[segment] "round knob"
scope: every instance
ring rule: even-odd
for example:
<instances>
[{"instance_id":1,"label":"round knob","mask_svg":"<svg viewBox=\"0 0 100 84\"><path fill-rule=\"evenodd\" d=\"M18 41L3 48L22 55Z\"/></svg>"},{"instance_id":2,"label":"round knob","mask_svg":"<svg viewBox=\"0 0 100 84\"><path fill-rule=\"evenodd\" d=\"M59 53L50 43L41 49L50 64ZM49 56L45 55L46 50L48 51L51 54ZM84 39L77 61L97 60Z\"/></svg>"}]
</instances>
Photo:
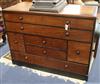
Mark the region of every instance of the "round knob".
<instances>
[{"instance_id":1,"label":"round knob","mask_svg":"<svg viewBox=\"0 0 100 84\"><path fill-rule=\"evenodd\" d=\"M22 18L20 15L19 20L23 20L23 16Z\"/></svg>"},{"instance_id":2,"label":"round knob","mask_svg":"<svg viewBox=\"0 0 100 84\"><path fill-rule=\"evenodd\" d=\"M46 54L48 52L45 50L44 49L43 54Z\"/></svg>"},{"instance_id":3,"label":"round knob","mask_svg":"<svg viewBox=\"0 0 100 84\"><path fill-rule=\"evenodd\" d=\"M70 22L71 21L66 21L66 24L69 24Z\"/></svg>"},{"instance_id":4,"label":"round knob","mask_svg":"<svg viewBox=\"0 0 100 84\"><path fill-rule=\"evenodd\" d=\"M80 51L78 49L76 52L77 55L80 55Z\"/></svg>"},{"instance_id":5,"label":"round knob","mask_svg":"<svg viewBox=\"0 0 100 84\"><path fill-rule=\"evenodd\" d=\"M28 59L27 55L26 57L25 55L25 59Z\"/></svg>"},{"instance_id":6,"label":"round knob","mask_svg":"<svg viewBox=\"0 0 100 84\"><path fill-rule=\"evenodd\" d=\"M67 66L69 65L65 65L65 68L69 67Z\"/></svg>"},{"instance_id":7,"label":"round knob","mask_svg":"<svg viewBox=\"0 0 100 84\"><path fill-rule=\"evenodd\" d=\"M67 36L69 36L70 33L68 31L64 34Z\"/></svg>"},{"instance_id":8,"label":"round knob","mask_svg":"<svg viewBox=\"0 0 100 84\"><path fill-rule=\"evenodd\" d=\"M22 26L19 28L22 30L24 30L24 27Z\"/></svg>"},{"instance_id":9,"label":"round knob","mask_svg":"<svg viewBox=\"0 0 100 84\"><path fill-rule=\"evenodd\" d=\"M18 41L14 41L15 44L18 44Z\"/></svg>"},{"instance_id":10,"label":"round knob","mask_svg":"<svg viewBox=\"0 0 100 84\"><path fill-rule=\"evenodd\" d=\"M41 42L44 44L46 44L46 41L44 40Z\"/></svg>"}]
</instances>

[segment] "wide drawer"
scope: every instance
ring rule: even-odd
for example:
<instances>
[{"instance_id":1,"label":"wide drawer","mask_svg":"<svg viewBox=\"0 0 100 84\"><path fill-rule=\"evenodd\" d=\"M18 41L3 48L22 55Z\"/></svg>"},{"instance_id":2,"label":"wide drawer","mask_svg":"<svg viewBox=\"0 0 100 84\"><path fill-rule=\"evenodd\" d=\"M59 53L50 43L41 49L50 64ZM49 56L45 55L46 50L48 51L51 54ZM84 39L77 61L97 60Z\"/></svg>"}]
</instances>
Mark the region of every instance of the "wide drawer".
<instances>
[{"instance_id":1,"label":"wide drawer","mask_svg":"<svg viewBox=\"0 0 100 84\"><path fill-rule=\"evenodd\" d=\"M79 63L88 64L89 63L90 51L91 44L84 43L71 41L68 41L68 61L76 62Z\"/></svg>"},{"instance_id":2,"label":"wide drawer","mask_svg":"<svg viewBox=\"0 0 100 84\"><path fill-rule=\"evenodd\" d=\"M43 58L43 56L54 59L63 60L67 60L66 56L67 52L66 50L66 52L64 51L57 50L45 48L38 47L36 46L31 46L27 45L25 46L26 52L26 53L33 54L33 55L42 56Z\"/></svg>"},{"instance_id":3,"label":"wide drawer","mask_svg":"<svg viewBox=\"0 0 100 84\"><path fill-rule=\"evenodd\" d=\"M64 40L56 39L43 37L39 36L29 35L24 35L24 40L25 44L30 45L34 45L44 47L53 48L61 50L66 50L67 46L67 42Z\"/></svg>"},{"instance_id":4,"label":"wide drawer","mask_svg":"<svg viewBox=\"0 0 100 84\"><path fill-rule=\"evenodd\" d=\"M7 33L8 37L8 41L10 45L11 50L22 51L20 52L25 52L24 42L23 37L23 35L22 34L12 33L9 32Z\"/></svg>"},{"instance_id":5,"label":"wide drawer","mask_svg":"<svg viewBox=\"0 0 100 84\"><path fill-rule=\"evenodd\" d=\"M91 31L77 30L73 29L67 30L65 30L65 28L52 27L48 26L44 26L36 25L26 24L16 23L6 22L6 30L9 31L17 32L29 34L38 35L44 36L57 38L64 39L75 40L80 41L91 42L92 36L92 32Z\"/></svg>"},{"instance_id":6,"label":"wide drawer","mask_svg":"<svg viewBox=\"0 0 100 84\"><path fill-rule=\"evenodd\" d=\"M65 24L69 23L71 28L83 29L88 30L93 30L94 25L91 24L94 24L95 21L92 19L86 19L80 18L76 18L72 17L74 18L65 17L61 16L63 17L53 16L41 15L37 14L39 15L33 14L29 14L15 13L4 13L5 22L6 21L21 22L25 23L29 23L42 25L57 26L61 27L65 27Z\"/></svg>"},{"instance_id":7,"label":"wide drawer","mask_svg":"<svg viewBox=\"0 0 100 84\"><path fill-rule=\"evenodd\" d=\"M37 56L29 54L24 54L16 52L12 52L12 59L15 60L23 62L25 62L38 65L45 67L46 67L59 70L66 71L78 74L83 75L87 75L88 71L87 73L88 69L88 66L86 65L79 64L70 62L62 61L51 59L47 59L47 57Z\"/></svg>"}]
</instances>

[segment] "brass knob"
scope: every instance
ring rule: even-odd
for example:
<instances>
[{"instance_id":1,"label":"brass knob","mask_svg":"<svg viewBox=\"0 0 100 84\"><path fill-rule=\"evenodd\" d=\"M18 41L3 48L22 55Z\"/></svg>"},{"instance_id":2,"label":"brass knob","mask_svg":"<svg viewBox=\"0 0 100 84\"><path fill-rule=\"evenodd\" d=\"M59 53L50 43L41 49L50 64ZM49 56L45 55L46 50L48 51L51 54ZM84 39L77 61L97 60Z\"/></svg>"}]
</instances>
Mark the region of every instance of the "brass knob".
<instances>
[{"instance_id":1,"label":"brass knob","mask_svg":"<svg viewBox=\"0 0 100 84\"><path fill-rule=\"evenodd\" d=\"M67 36L71 35L70 34L68 31L64 34Z\"/></svg>"},{"instance_id":2,"label":"brass knob","mask_svg":"<svg viewBox=\"0 0 100 84\"><path fill-rule=\"evenodd\" d=\"M43 54L46 54L48 52L45 50L44 49Z\"/></svg>"},{"instance_id":3,"label":"brass knob","mask_svg":"<svg viewBox=\"0 0 100 84\"><path fill-rule=\"evenodd\" d=\"M19 20L23 20L23 16L22 18L20 15Z\"/></svg>"},{"instance_id":4,"label":"brass knob","mask_svg":"<svg viewBox=\"0 0 100 84\"><path fill-rule=\"evenodd\" d=\"M46 41L44 40L41 42L44 44L46 44Z\"/></svg>"},{"instance_id":5,"label":"brass knob","mask_svg":"<svg viewBox=\"0 0 100 84\"><path fill-rule=\"evenodd\" d=\"M27 55L26 57L25 55L25 59L28 59Z\"/></svg>"},{"instance_id":6,"label":"brass knob","mask_svg":"<svg viewBox=\"0 0 100 84\"><path fill-rule=\"evenodd\" d=\"M18 44L18 41L14 41L15 44Z\"/></svg>"},{"instance_id":7,"label":"brass knob","mask_svg":"<svg viewBox=\"0 0 100 84\"><path fill-rule=\"evenodd\" d=\"M22 26L19 28L22 30L24 30L24 27Z\"/></svg>"},{"instance_id":8,"label":"brass knob","mask_svg":"<svg viewBox=\"0 0 100 84\"><path fill-rule=\"evenodd\" d=\"M80 55L80 51L78 50L76 50L76 54L79 55Z\"/></svg>"},{"instance_id":9,"label":"brass knob","mask_svg":"<svg viewBox=\"0 0 100 84\"><path fill-rule=\"evenodd\" d=\"M69 65L65 65L65 68L69 67L67 66Z\"/></svg>"}]
</instances>

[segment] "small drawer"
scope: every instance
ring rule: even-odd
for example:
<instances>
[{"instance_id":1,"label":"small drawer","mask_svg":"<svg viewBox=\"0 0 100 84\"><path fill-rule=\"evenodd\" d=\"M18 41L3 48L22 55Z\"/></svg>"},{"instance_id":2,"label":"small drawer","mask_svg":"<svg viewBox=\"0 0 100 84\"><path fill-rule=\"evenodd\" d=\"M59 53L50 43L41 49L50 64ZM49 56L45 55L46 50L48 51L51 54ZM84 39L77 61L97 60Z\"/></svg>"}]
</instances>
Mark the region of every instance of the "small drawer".
<instances>
[{"instance_id":1,"label":"small drawer","mask_svg":"<svg viewBox=\"0 0 100 84\"><path fill-rule=\"evenodd\" d=\"M78 63L67 62L64 66L64 70L70 72L82 75L87 75L88 73L88 65L76 64Z\"/></svg>"},{"instance_id":2,"label":"small drawer","mask_svg":"<svg viewBox=\"0 0 100 84\"><path fill-rule=\"evenodd\" d=\"M48 51L44 48L39 47L35 46L26 45L25 47L26 51L26 53L35 55L40 56L46 56L47 52Z\"/></svg>"},{"instance_id":3,"label":"small drawer","mask_svg":"<svg viewBox=\"0 0 100 84\"><path fill-rule=\"evenodd\" d=\"M23 35L19 34L15 33L17 34L13 33L7 33L8 37L8 41L10 45L11 50L22 51L20 52L25 52L24 42L23 37Z\"/></svg>"},{"instance_id":4,"label":"small drawer","mask_svg":"<svg viewBox=\"0 0 100 84\"><path fill-rule=\"evenodd\" d=\"M91 31L77 30L69 29L71 30L65 31L65 35L66 37L65 38L69 40L73 40L80 41L89 42L89 44L92 40L92 32Z\"/></svg>"},{"instance_id":5,"label":"small drawer","mask_svg":"<svg viewBox=\"0 0 100 84\"><path fill-rule=\"evenodd\" d=\"M91 42L92 36L92 32L90 31L75 30L73 29L65 30L65 28L52 27L48 26L44 26L36 25L26 24L16 23L6 22L6 30L8 31L19 32L29 34L38 35L50 37L64 39L74 40L87 42Z\"/></svg>"},{"instance_id":6,"label":"small drawer","mask_svg":"<svg viewBox=\"0 0 100 84\"><path fill-rule=\"evenodd\" d=\"M50 49L47 49L47 54L48 58L61 60L66 61L67 59L67 51L63 51Z\"/></svg>"},{"instance_id":7,"label":"small drawer","mask_svg":"<svg viewBox=\"0 0 100 84\"><path fill-rule=\"evenodd\" d=\"M45 46L46 46L50 48L57 48L57 49L66 51L67 47L67 41L66 40L56 39L50 38L46 38L42 41L46 41Z\"/></svg>"},{"instance_id":8,"label":"small drawer","mask_svg":"<svg viewBox=\"0 0 100 84\"><path fill-rule=\"evenodd\" d=\"M11 52L12 60L20 61L23 62L30 63L30 59L31 61L30 56L26 55L23 54L15 51L14 51Z\"/></svg>"},{"instance_id":9,"label":"small drawer","mask_svg":"<svg viewBox=\"0 0 100 84\"><path fill-rule=\"evenodd\" d=\"M33 35L24 35L24 39L25 45L35 45L43 47L41 46L43 46L42 37Z\"/></svg>"},{"instance_id":10,"label":"small drawer","mask_svg":"<svg viewBox=\"0 0 100 84\"><path fill-rule=\"evenodd\" d=\"M37 45L45 47L44 46L46 47L53 48L57 49L55 48L62 50L66 50L67 46L67 42L64 40L56 39L43 37L39 36L29 35L24 35L24 38L25 44L30 45L28 44L33 45Z\"/></svg>"},{"instance_id":11,"label":"small drawer","mask_svg":"<svg viewBox=\"0 0 100 84\"><path fill-rule=\"evenodd\" d=\"M66 56L66 52L63 51L50 49L37 47L35 46L31 46L27 45L26 48L26 53L27 53L40 56L46 56L52 59L64 60L68 60L66 59L67 57Z\"/></svg>"},{"instance_id":12,"label":"small drawer","mask_svg":"<svg viewBox=\"0 0 100 84\"><path fill-rule=\"evenodd\" d=\"M78 42L68 41L68 61L70 61L84 64L88 64L89 62L90 48L91 44L89 44Z\"/></svg>"},{"instance_id":13,"label":"small drawer","mask_svg":"<svg viewBox=\"0 0 100 84\"><path fill-rule=\"evenodd\" d=\"M61 16L63 17L56 17L52 15L52 16L43 15L41 14L42 15L37 14L39 15L33 14L29 14L15 13L4 13L5 22L6 21L20 22L29 23L36 24L45 25L54 26L65 27L65 24L68 22L70 22L70 27L73 28L82 29L89 30L93 30L94 26L93 28L93 25L90 25L95 23L96 22L90 19L76 18L72 17L74 18L66 17Z\"/></svg>"}]
</instances>

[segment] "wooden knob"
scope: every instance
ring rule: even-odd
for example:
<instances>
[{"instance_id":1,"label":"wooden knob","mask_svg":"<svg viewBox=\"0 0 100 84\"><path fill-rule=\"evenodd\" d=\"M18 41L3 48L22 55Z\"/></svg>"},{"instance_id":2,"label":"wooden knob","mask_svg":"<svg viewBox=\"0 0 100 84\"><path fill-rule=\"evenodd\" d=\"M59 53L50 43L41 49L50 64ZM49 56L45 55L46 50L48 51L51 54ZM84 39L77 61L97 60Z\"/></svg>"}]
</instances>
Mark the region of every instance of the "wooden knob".
<instances>
[{"instance_id":1,"label":"wooden knob","mask_svg":"<svg viewBox=\"0 0 100 84\"><path fill-rule=\"evenodd\" d=\"M23 20L23 16L22 18L20 15L19 20Z\"/></svg>"},{"instance_id":2,"label":"wooden knob","mask_svg":"<svg viewBox=\"0 0 100 84\"><path fill-rule=\"evenodd\" d=\"M43 54L46 54L48 52L45 50L44 49Z\"/></svg>"},{"instance_id":3,"label":"wooden knob","mask_svg":"<svg viewBox=\"0 0 100 84\"><path fill-rule=\"evenodd\" d=\"M71 35L70 34L68 31L64 34L67 36Z\"/></svg>"},{"instance_id":4,"label":"wooden knob","mask_svg":"<svg viewBox=\"0 0 100 84\"><path fill-rule=\"evenodd\" d=\"M26 57L25 55L25 59L28 59L27 55Z\"/></svg>"},{"instance_id":5,"label":"wooden knob","mask_svg":"<svg viewBox=\"0 0 100 84\"><path fill-rule=\"evenodd\" d=\"M66 24L69 24L70 22L71 21L66 21Z\"/></svg>"},{"instance_id":6,"label":"wooden knob","mask_svg":"<svg viewBox=\"0 0 100 84\"><path fill-rule=\"evenodd\" d=\"M18 44L18 41L14 41L15 44Z\"/></svg>"},{"instance_id":7,"label":"wooden knob","mask_svg":"<svg viewBox=\"0 0 100 84\"><path fill-rule=\"evenodd\" d=\"M44 40L41 42L44 44L46 44L46 41Z\"/></svg>"},{"instance_id":8,"label":"wooden knob","mask_svg":"<svg viewBox=\"0 0 100 84\"><path fill-rule=\"evenodd\" d=\"M24 27L22 26L19 28L22 30L24 30Z\"/></svg>"},{"instance_id":9,"label":"wooden knob","mask_svg":"<svg viewBox=\"0 0 100 84\"><path fill-rule=\"evenodd\" d=\"M69 67L67 66L69 65L65 65L65 68Z\"/></svg>"},{"instance_id":10,"label":"wooden knob","mask_svg":"<svg viewBox=\"0 0 100 84\"><path fill-rule=\"evenodd\" d=\"M79 55L80 55L80 51L78 50L76 50L76 54Z\"/></svg>"}]
</instances>

